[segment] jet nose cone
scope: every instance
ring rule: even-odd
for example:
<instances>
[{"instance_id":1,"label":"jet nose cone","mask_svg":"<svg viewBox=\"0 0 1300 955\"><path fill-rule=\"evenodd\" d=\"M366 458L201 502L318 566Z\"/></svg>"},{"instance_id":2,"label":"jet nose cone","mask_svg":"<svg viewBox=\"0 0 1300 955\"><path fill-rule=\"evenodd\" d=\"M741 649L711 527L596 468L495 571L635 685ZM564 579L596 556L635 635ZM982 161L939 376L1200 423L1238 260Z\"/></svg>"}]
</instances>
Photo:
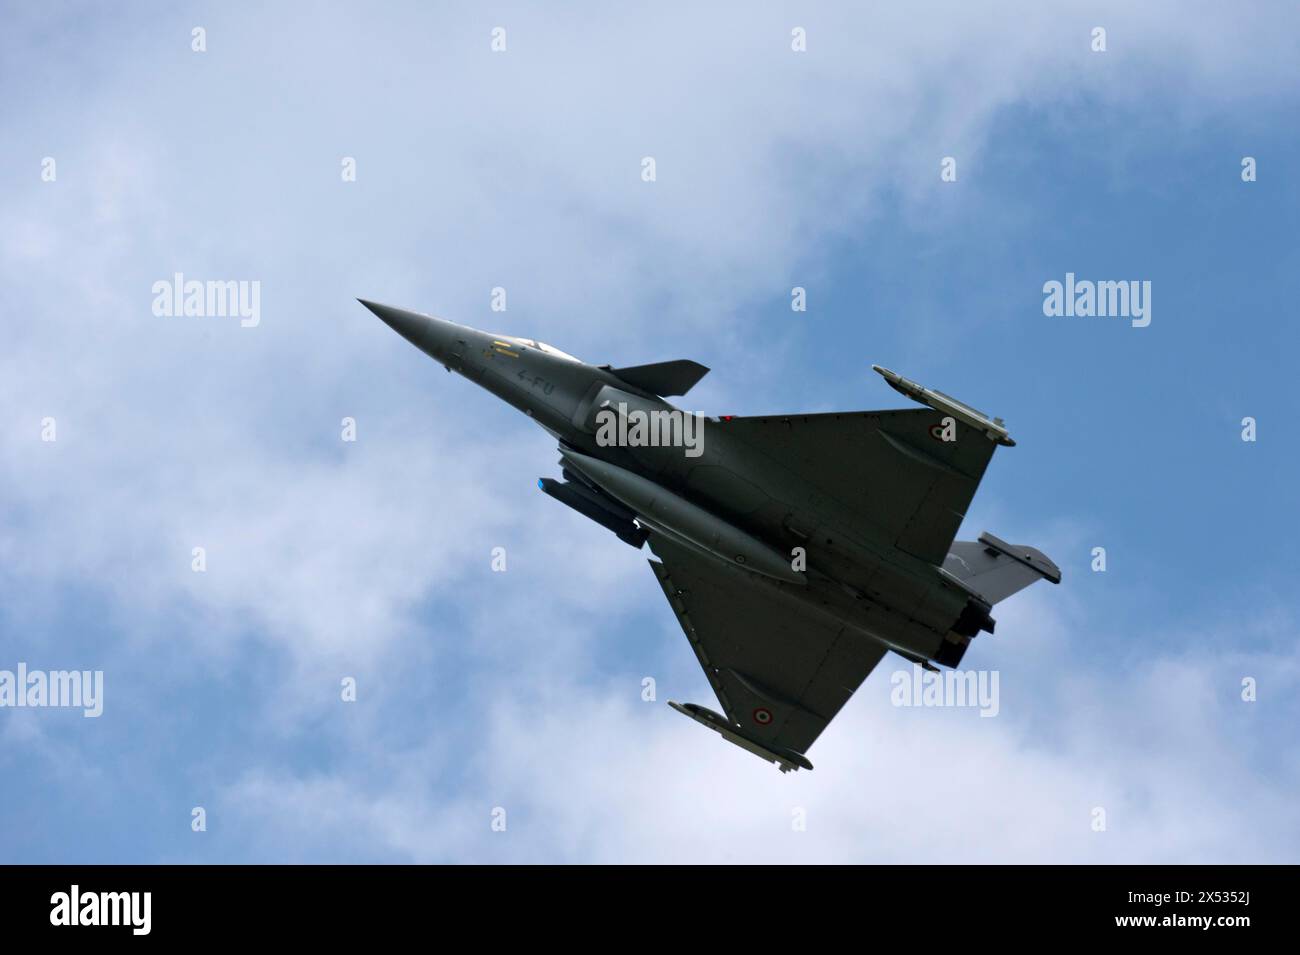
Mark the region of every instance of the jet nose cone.
<instances>
[{"instance_id":1,"label":"jet nose cone","mask_svg":"<svg viewBox=\"0 0 1300 955\"><path fill-rule=\"evenodd\" d=\"M429 350L435 343L432 333L437 327L437 320L418 313L358 298L359 302L405 339L423 350Z\"/></svg>"}]
</instances>

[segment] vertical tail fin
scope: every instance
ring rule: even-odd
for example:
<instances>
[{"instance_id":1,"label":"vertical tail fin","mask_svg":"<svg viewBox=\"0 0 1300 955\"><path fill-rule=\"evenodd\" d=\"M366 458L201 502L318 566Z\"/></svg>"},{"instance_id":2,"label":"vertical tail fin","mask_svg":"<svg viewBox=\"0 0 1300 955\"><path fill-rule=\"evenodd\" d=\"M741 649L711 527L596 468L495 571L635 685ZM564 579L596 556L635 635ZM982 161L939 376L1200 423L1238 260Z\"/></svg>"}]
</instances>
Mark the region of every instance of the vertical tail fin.
<instances>
[{"instance_id":1,"label":"vertical tail fin","mask_svg":"<svg viewBox=\"0 0 1300 955\"><path fill-rule=\"evenodd\" d=\"M1041 578L1058 585L1062 579L1059 567L1038 549L1024 545L1009 544L986 532L976 541L954 541L943 565L944 569L985 598L989 604L994 604L1018 592Z\"/></svg>"}]
</instances>

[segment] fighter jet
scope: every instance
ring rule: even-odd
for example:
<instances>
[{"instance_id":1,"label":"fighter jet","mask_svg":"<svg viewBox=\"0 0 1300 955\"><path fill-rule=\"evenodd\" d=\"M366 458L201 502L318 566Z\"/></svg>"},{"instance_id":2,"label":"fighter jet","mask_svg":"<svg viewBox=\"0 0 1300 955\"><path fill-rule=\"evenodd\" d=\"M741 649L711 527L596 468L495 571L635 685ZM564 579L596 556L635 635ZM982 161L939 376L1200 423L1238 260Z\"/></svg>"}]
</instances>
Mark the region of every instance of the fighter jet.
<instances>
[{"instance_id":1,"label":"fighter jet","mask_svg":"<svg viewBox=\"0 0 1300 955\"><path fill-rule=\"evenodd\" d=\"M688 359L629 366L591 365L540 341L484 332L412 311L358 300L391 328L432 358L523 412L558 440L559 476L538 479L541 491L593 520L635 548L650 547L651 569L716 695L722 713L694 703L668 705L784 771L813 768L805 753L889 650L929 670L959 666L973 637L994 630L992 606L1041 578L1060 583L1060 569L1040 551L983 533L976 542L953 540L996 447L1014 445L1002 421L876 365L887 384L924 407L839 413L704 417L679 410L664 399L686 394L710 369Z\"/></svg>"}]
</instances>

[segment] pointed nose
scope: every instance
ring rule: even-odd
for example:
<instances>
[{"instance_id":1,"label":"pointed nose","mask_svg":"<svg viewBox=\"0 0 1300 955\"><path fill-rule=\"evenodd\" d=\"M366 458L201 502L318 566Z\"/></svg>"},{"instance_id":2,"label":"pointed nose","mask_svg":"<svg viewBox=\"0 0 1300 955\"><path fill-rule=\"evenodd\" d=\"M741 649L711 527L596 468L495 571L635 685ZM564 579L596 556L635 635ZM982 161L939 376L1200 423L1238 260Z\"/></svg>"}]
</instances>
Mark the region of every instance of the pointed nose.
<instances>
[{"instance_id":1,"label":"pointed nose","mask_svg":"<svg viewBox=\"0 0 1300 955\"><path fill-rule=\"evenodd\" d=\"M443 344L443 326L450 324L422 314L358 298L359 302L410 343L431 354Z\"/></svg>"}]
</instances>

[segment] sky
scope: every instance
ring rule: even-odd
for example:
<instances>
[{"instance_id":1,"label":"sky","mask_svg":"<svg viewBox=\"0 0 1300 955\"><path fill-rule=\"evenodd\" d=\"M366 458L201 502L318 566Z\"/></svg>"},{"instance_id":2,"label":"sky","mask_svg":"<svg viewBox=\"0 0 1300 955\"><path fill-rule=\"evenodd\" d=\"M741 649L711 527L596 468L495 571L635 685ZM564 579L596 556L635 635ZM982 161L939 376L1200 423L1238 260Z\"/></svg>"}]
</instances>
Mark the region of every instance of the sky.
<instances>
[{"instance_id":1,"label":"sky","mask_svg":"<svg viewBox=\"0 0 1300 955\"><path fill-rule=\"evenodd\" d=\"M1290 3L1153 3L601 4L0 4L0 85L0 669L103 671L103 710L0 707L0 862L1293 863L1300 860L1300 602L1295 589L1297 401L1300 15ZM893 705L889 656L808 752L817 769L786 775L668 709L666 699L717 705L645 558L535 488L558 471L553 440L523 416L435 364L375 320L357 296L549 343L597 364L693 358L713 370L681 404L712 415L902 408L870 366L879 363L1005 419L1018 446L998 451L961 530L1039 547L1063 568L1062 585L1039 584L996 607L997 633L976 639L962 666L999 675L999 712ZM1150 282L1150 322L1044 314L1044 283L1078 279ZM155 315L153 284L174 277L260 283L258 319Z\"/></svg>"}]
</instances>

